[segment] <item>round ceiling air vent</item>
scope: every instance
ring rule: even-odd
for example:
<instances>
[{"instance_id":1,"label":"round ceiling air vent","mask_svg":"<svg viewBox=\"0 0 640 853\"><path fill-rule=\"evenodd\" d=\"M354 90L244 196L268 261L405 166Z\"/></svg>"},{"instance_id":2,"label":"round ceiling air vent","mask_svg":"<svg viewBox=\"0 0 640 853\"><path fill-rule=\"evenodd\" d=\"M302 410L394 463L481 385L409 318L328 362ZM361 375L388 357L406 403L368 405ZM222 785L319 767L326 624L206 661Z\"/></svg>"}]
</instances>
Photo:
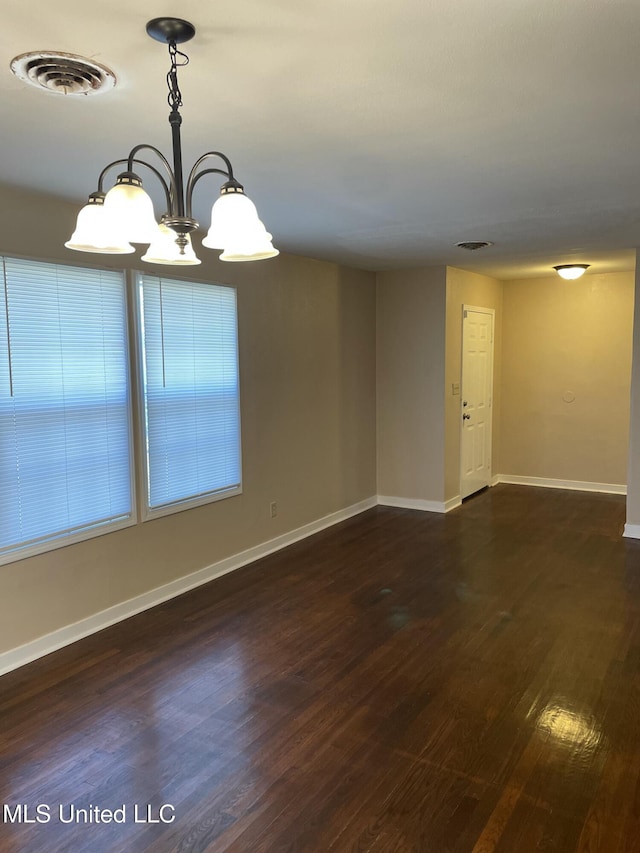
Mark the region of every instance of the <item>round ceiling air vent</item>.
<instances>
[{"instance_id":1,"label":"round ceiling air vent","mask_svg":"<svg viewBox=\"0 0 640 853\"><path fill-rule=\"evenodd\" d=\"M472 251L488 247L493 245L493 243L488 241L463 241L456 244L457 247Z\"/></svg>"},{"instance_id":2,"label":"round ceiling air vent","mask_svg":"<svg viewBox=\"0 0 640 853\"><path fill-rule=\"evenodd\" d=\"M108 68L94 61L73 54L38 51L19 55L11 61L10 66L14 75L26 83L48 91L68 95L93 95L112 89L116 82L115 73Z\"/></svg>"}]
</instances>

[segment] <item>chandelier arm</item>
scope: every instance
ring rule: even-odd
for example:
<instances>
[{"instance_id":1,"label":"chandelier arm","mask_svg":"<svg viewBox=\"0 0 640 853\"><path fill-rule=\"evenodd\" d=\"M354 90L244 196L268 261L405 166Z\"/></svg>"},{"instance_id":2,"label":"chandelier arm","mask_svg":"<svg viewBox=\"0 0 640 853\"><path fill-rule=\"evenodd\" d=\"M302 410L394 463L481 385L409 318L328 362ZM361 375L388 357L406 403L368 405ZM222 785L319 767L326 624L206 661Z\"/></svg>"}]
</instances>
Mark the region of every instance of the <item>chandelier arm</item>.
<instances>
[{"instance_id":1,"label":"chandelier arm","mask_svg":"<svg viewBox=\"0 0 640 853\"><path fill-rule=\"evenodd\" d=\"M131 171L131 165L134 163L144 166L154 173L159 180L165 193L167 207L167 211L171 213L172 207L172 187L169 186L160 172L154 167L143 160L135 158L123 158L106 165L100 174L98 182L98 192L103 193L103 184L105 176L109 169L117 165L127 164L129 171Z\"/></svg>"},{"instance_id":2,"label":"chandelier arm","mask_svg":"<svg viewBox=\"0 0 640 853\"><path fill-rule=\"evenodd\" d=\"M229 173L223 169L211 168L202 171L194 175L192 171L189 177L189 182L187 186L187 216L192 218L192 197L195 186L199 179L208 174L217 174L227 178L229 178Z\"/></svg>"},{"instance_id":3,"label":"chandelier arm","mask_svg":"<svg viewBox=\"0 0 640 853\"><path fill-rule=\"evenodd\" d=\"M207 159L211 157L219 157L225 164L228 170L224 173L228 176L229 180L234 180L233 167L228 157L222 153L217 151L210 151L202 155L195 163L191 170L187 184L187 188L191 185L193 177L201 164Z\"/></svg>"},{"instance_id":4,"label":"chandelier arm","mask_svg":"<svg viewBox=\"0 0 640 853\"><path fill-rule=\"evenodd\" d=\"M150 168L154 168L145 162L136 158L137 153L142 150L148 150L153 152L161 161L167 173L171 190L170 198L172 205L169 212L175 215L175 205L179 200L177 191L176 178L169 162L159 149L149 144L139 144L133 148L129 154L127 162L128 171L132 171L132 166L133 162L142 163ZM159 173L155 170L156 174Z\"/></svg>"}]
</instances>

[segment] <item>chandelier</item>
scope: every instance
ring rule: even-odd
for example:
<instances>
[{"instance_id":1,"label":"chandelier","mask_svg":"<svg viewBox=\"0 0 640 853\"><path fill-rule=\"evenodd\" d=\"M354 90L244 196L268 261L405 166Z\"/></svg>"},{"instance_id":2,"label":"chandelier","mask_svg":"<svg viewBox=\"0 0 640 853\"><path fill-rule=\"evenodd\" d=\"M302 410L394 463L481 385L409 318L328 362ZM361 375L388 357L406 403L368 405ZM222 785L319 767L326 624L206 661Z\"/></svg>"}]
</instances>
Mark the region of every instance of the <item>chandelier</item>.
<instances>
[{"instance_id":1,"label":"chandelier","mask_svg":"<svg viewBox=\"0 0 640 853\"><path fill-rule=\"evenodd\" d=\"M204 247L221 251L220 260L234 262L260 260L278 255L254 205L246 195L243 187L235 178L230 160L222 152L211 151L202 155L193 166L184 186L181 141L181 115L182 97L178 84L178 68L188 64L189 58L176 47L194 37L195 27L187 21L174 18L156 18L145 25L149 36L168 45L171 66L167 75L169 115L172 137L173 167L158 149L148 144L136 145L126 158L109 163L100 173L97 190L89 195L88 202L79 212L74 233L64 246L77 251L107 254L126 254L136 251L132 243L150 244L142 260L151 263L177 265L200 264L191 244L191 234L200 226L191 213L194 188L203 176L213 174L224 177L219 197L213 204L209 231L202 241ZM158 224L155 218L152 200L145 190L137 169L144 166L159 181L164 191L165 211ZM107 173L115 167L125 165L126 169L117 175L115 184L106 194L103 188ZM150 151L160 161L153 165L140 157ZM215 161L215 167L208 166L211 160Z\"/></svg>"}]
</instances>

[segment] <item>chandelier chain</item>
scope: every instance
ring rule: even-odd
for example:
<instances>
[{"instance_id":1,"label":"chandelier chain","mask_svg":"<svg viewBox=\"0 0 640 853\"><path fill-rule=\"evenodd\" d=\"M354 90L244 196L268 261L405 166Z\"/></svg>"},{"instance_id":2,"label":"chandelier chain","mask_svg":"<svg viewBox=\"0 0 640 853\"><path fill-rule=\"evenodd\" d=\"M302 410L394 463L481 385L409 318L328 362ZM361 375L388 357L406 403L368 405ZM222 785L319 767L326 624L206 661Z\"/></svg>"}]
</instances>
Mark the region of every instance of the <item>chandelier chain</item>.
<instances>
[{"instance_id":1,"label":"chandelier chain","mask_svg":"<svg viewBox=\"0 0 640 853\"><path fill-rule=\"evenodd\" d=\"M177 68L189 65L189 57L183 52L178 50L175 40L169 43L169 53L171 61L171 66L167 76L167 83L169 91L167 100L169 105L173 111L176 111L183 105L182 96L178 83ZM183 61L179 62L176 57L181 57Z\"/></svg>"}]
</instances>

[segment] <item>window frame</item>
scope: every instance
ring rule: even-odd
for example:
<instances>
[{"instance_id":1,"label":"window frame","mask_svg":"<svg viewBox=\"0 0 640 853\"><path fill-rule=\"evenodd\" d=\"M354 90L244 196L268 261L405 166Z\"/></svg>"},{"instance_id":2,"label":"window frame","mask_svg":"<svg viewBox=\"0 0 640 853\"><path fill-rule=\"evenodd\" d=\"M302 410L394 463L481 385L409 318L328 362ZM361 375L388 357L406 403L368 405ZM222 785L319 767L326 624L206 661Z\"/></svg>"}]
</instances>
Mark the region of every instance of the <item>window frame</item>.
<instances>
[{"instance_id":1,"label":"window frame","mask_svg":"<svg viewBox=\"0 0 640 853\"><path fill-rule=\"evenodd\" d=\"M135 382L138 429L137 434L139 452L138 479L140 501L139 518L142 523L243 494L243 480L241 382L240 370L238 292L235 286L223 283L198 279L192 277L186 278L173 274L165 276L154 271L131 270L134 334L136 351L135 356ZM145 397L145 371L142 305L140 296L142 281L144 277L159 278L177 283L203 285L228 289L233 291L235 295L236 360L238 380L238 437L239 485L179 500L156 507L150 506L146 408Z\"/></svg>"},{"instance_id":2,"label":"window frame","mask_svg":"<svg viewBox=\"0 0 640 853\"><path fill-rule=\"evenodd\" d=\"M134 441L134 422L133 407L134 401L133 374L131 364L131 341L128 276L126 270L102 265L89 265L72 259L68 261L56 259L38 258L12 253L0 252L0 263L7 259L64 267L74 267L91 272L106 272L119 274L122 280L122 285L124 316L124 356L127 386L126 404L127 412L127 431L129 454L129 483L131 499L129 512L126 517L94 523L74 532L54 534L33 544L19 545L0 554L0 566L7 565L52 551L137 525L138 521L138 509L136 467L136 449Z\"/></svg>"}]
</instances>

